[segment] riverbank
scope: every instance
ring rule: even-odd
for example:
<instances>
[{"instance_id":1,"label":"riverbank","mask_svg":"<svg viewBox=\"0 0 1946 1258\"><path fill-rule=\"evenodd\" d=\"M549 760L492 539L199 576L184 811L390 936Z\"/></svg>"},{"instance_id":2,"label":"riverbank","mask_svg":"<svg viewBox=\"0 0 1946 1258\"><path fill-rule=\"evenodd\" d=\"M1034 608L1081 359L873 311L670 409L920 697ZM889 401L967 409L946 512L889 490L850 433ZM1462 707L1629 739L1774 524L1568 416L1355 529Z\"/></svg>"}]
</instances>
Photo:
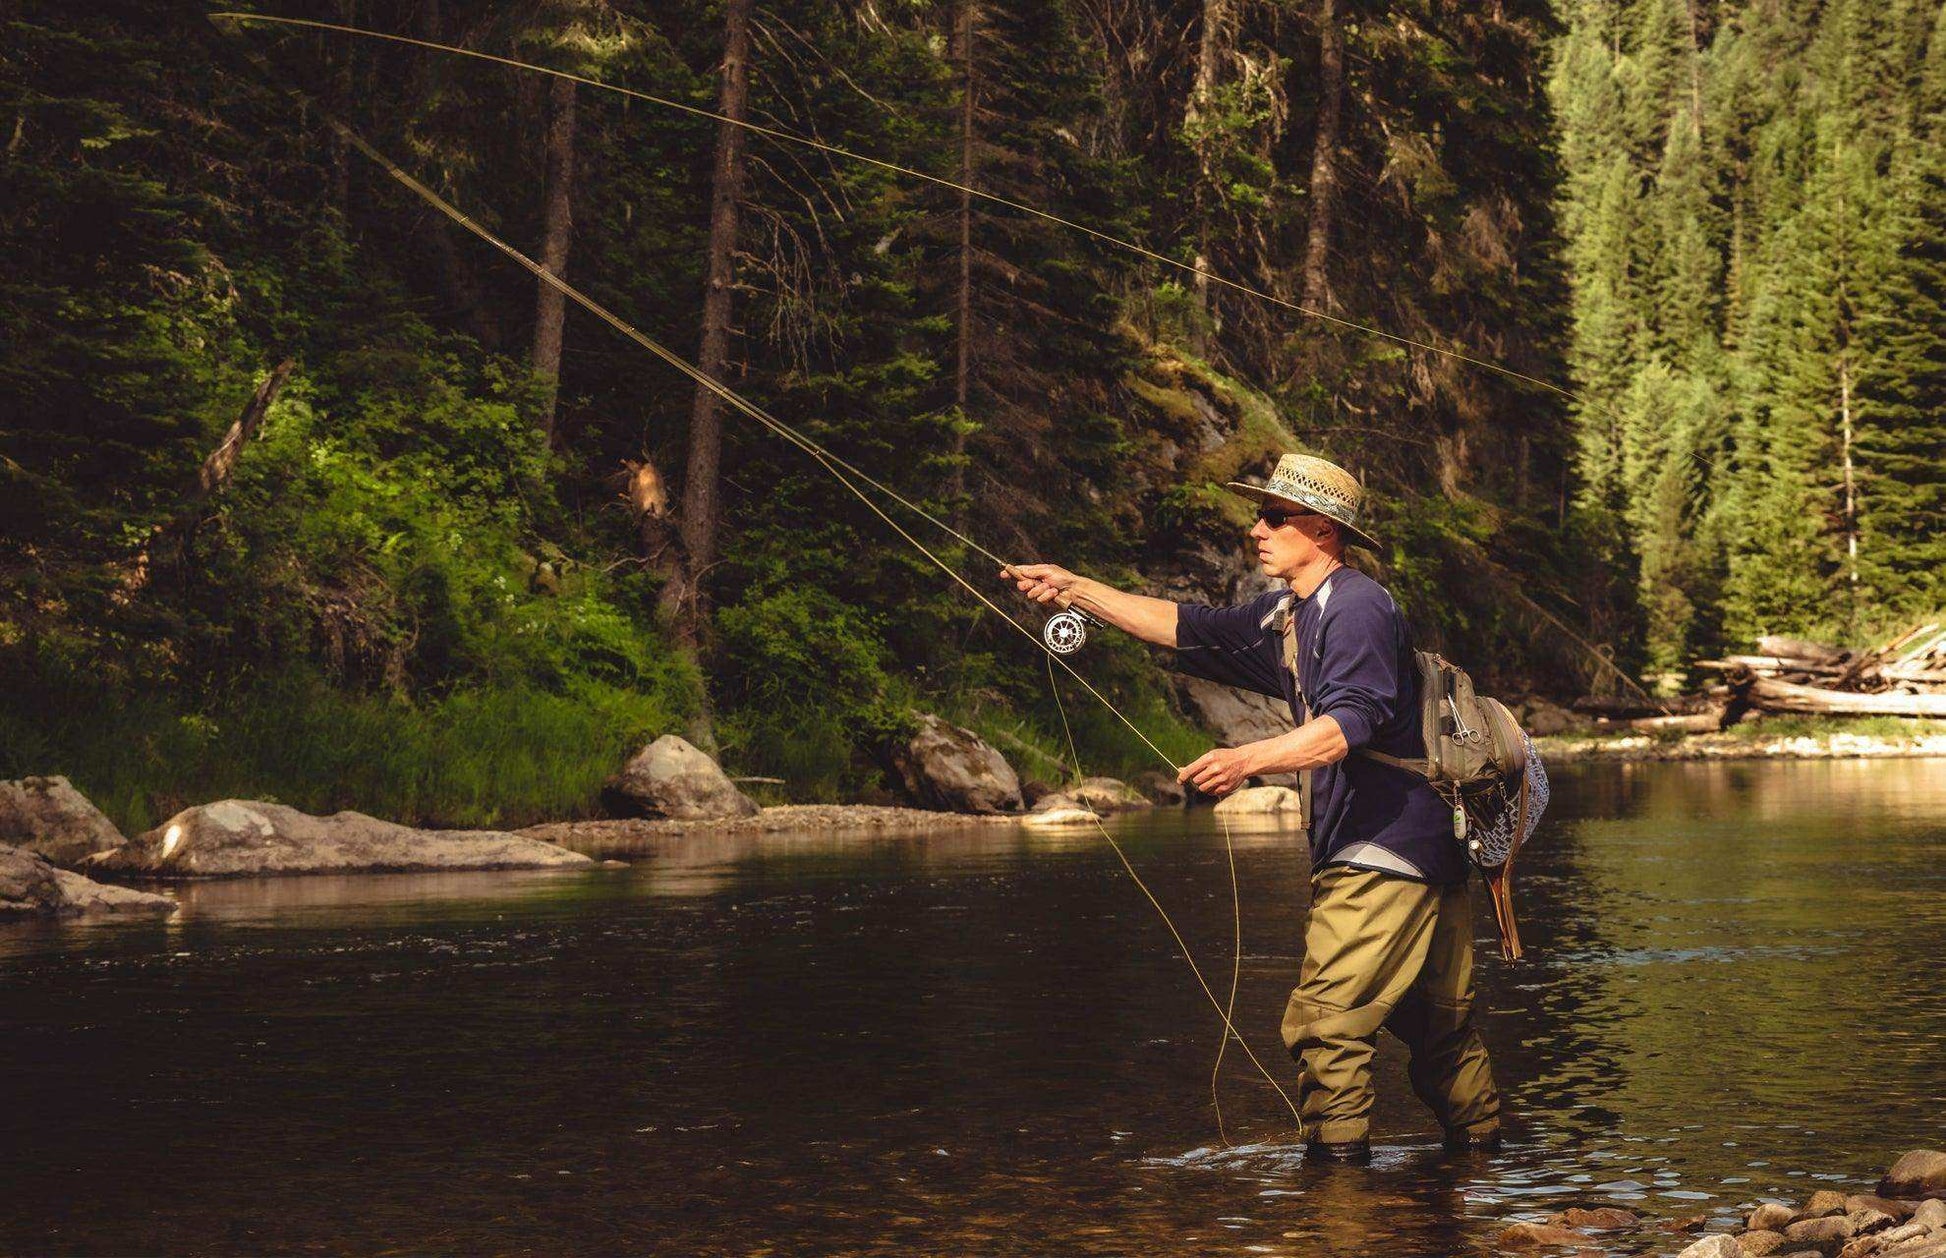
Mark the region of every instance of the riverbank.
<instances>
[{"instance_id":1,"label":"riverbank","mask_svg":"<svg viewBox=\"0 0 1946 1258\"><path fill-rule=\"evenodd\" d=\"M1533 742L1548 763L1602 760L1637 761L1681 761L1747 759L1818 759L1946 757L1946 722L1886 718L1855 720L1783 717L1760 719L1722 731L1703 733L1608 731L1538 737Z\"/></svg>"},{"instance_id":2,"label":"riverbank","mask_svg":"<svg viewBox=\"0 0 1946 1258\"><path fill-rule=\"evenodd\" d=\"M1020 824L1022 814L976 814L935 811L904 807L851 804L791 804L767 806L753 816L710 819L680 819L656 818L573 820L540 824L517 831L520 836L578 850L586 845L607 846L616 843L707 834L899 829L903 831L923 831L962 826Z\"/></svg>"}]
</instances>

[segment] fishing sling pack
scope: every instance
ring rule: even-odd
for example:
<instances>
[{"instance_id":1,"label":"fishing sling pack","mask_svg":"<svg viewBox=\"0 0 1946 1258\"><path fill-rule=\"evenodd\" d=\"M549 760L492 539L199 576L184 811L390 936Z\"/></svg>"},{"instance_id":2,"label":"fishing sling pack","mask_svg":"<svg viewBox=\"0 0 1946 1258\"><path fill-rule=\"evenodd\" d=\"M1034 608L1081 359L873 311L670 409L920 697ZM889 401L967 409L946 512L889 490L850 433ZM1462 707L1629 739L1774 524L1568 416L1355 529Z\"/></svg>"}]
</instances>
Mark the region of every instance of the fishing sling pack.
<instances>
[{"instance_id":1,"label":"fishing sling pack","mask_svg":"<svg viewBox=\"0 0 1946 1258\"><path fill-rule=\"evenodd\" d=\"M1512 895L1513 860L1546 803L1546 781L1537 755L1509 709L1497 699L1477 694L1469 674L1434 652L1414 651L1419 684L1421 728L1427 754L1422 758L1402 758L1362 747L1356 754L1422 776L1452 808L1454 834L1488 885L1504 958L1512 960L1522 956ZM1307 698L1299 681L1296 618L1288 604L1274 623L1282 638L1283 662L1297 690L1304 724L1312 718ZM1303 819L1308 832L1311 824L1311 772L1300 773Z\"/></svg>"}]
</instances>

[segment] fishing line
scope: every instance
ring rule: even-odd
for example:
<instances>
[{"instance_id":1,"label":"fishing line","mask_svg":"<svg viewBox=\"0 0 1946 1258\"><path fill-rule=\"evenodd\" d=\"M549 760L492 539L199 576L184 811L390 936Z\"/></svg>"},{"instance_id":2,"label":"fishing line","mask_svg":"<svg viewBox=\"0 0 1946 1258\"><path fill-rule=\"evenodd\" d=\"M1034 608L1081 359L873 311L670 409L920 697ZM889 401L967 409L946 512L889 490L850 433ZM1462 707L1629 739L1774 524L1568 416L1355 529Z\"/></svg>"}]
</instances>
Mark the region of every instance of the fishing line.
<instances>
[{"instance_id":1,"label":"fishing line","mask_svg":"<svg viewBox=\"0 0 1946 1258\"><path fill-rule=\"evenodd\" d=\"M775 141L799 145L955 191L1073 230L1103 243L1298 314L1410 348L1452 359L1553 393L1575 403L1601 410L1618 420L1622 417L1569 389L1488 360L1308 307L1037 207L945 178L818 140L662 96L507 57L435 41L316 20L238 12L210 13L211 22L274 24L356 36L468 57L508 67L547 75L711 121L731 125Z\"/></svg>"},{"instance_id":2,"label":"fishing line","mask_svg":"<svg viewBox=\"0 0 1946 1258\"><path fill-rule=\"evenodd\" d=\"M1241 946L1240 906L1234 857L1234 845L1227 818L1221 817L1229 862L1235 926L1235 945L1232 980L1227 1007L1219 1003L1191 957L1186 943L1170 917L1136 871L1124 851L1091 806L1088 811L1097 829L1128 873L1162 918L1195 974L1199 985L1222 1019L1223 1031L1211 1077L1211 1097L1222 1142L1227 1146L1229 1142L1224 1126L1218 1084L1225 1049L1233 1036L1252 1062L1284 1102L1302 1131L1302 1118L1294 1102L1256 1056L1248 1043L1235 1028L1232 1020L1240 978ZM1071 758L1079 775L1081 765L1071 729L1051 667L1055 654L1048 652L1050 689L1059 711Z\"/></svg>"},{"instance_id":3,"label":"fishing line","mask_svg":"<svg viewBox=\"0 0 1946 1258\"><path fill-rule=\"evenodd\" d=\"M305 100L319 118L346 142L427 203L641 347L815 460L901 537L999 617L1045 652L1037 634L1019 623L901 525L859 487L859 482L873 487L983 555L1007 566L1006 561L743 397L655 341L469 217L404 170L353 129L291 88L292 96ZM1226 1037L1234 1035L1246 1054L1301 1124L1297 1107L1234 1026L1231 1014L1215 996L1176 924L1104 826L1101 830L1124 868L1163 921L1206 998L1223 1021ZM1063 658L1059 664L1166 764L1179 773L1180 767ZM257 63L270 78L269 66Z\"/></svg>"}]
</instances>

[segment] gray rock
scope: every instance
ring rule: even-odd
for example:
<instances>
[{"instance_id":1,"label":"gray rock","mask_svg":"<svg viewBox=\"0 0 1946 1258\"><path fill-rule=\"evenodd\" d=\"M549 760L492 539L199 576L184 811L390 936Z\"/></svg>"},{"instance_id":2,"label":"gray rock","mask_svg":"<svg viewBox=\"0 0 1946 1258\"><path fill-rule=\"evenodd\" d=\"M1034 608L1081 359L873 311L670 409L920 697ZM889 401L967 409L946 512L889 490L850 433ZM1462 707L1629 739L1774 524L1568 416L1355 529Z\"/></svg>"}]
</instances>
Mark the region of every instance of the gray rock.
<instances>
[{"instance_id":1,"label":"gray rock","mask_svg":"<svg viewBox=\"0 0 1946 1258\"><path fill-rule=\"evenodd\" d=\"M1832 1189L1819 1189L1814 1192L1805 1205L1797 1214L1798 1220L1804 1220L1845 1213L1847 1195Z\"/></svg>"},{"instance_id":2,"label":"gray rock","mask_svg":"<svg viewBox=\"0 0 1946 1258\"><path fill-rule=\"evenodd\" d=\"M135 913L172 912L177 904L171 897L100 883L73 872L56 868L39 854L0 844L0 916L22 915L60 916L90 913Z\"/></svg>"},{"instance_id":3,"label":"gray rock","mask_svg":"<svg viewBox=\"0 0 1946 1258\"><path fill-rule=\"evenodd\" d=\"M1902 1155L1880 1181L1877 1190L1879 1196L1893 1198L1918 1198L1946 1196L1946 1153L1934 1150L1914 1150Z\"/></svg>"},{"instance_id":4,"label":"gray rock","mask_svg":"<svg viewBox=\"0 0 1946 1258\"><path fill-rule=\"evenodd\" d=\"M1846 1197L1846 1213L1850 1214L1862 1210L1878 1210L1897 1220L1909 1218L1917 1207L1917 1202L1887 1198L1871 1194L1853 1194Z\"/></svg>"},{"instance_id":5,"label":"gray rock","mask_svg":"<svg viewBox=\"0 0 1946 1258\"><path fill-rule=\"evenodd\" d=\"M1176 681L1177 692L1187 715L1224 745L1236 746L1287 733L1293 728L1294 723L1288 706L1280 700L1188 676L1177 676Z\"/></svg>"},{"instance_id":6,"label":"gray rock","mask_svg":"<svg viewBox=\"0 0 1946 1258\"><path fill-rule=\"evenodd\" d=\"M1747 1221L1748 1228L1752 1230L1769 1230L1779 1232L1798 1216L1790 1205L1778 1202L1763 1202L1752 1211Z\"/></svg>"},{"instance_id":7,"label":"gray rock","mask_svg":"<svg viewBox=\"0 0 1946 1258\"><path fill-rule=\"evenodd\" d=\"M761 808L734 785L712 758L679 736L663 734L635 755L603 788L602 801L609 812L623 816L662 817L687 820L705 820L755 816Z\"/></svg>"},{"instance_id":8,"label":"gray rock","mask_svg":"<svg viewBox=\"0 0 1946 1258\"><path fill-rule=\"evenodd\" d=\"M1824 1245L1847 1239L1852 1235L1852 1226L1847 1217L1840 1215L1833 1215L1802 1219L1787 1226L1784 1233L1787 1240L1793 1243Z\"/></svg>"},{"instance_id":9,"label":"gray rock","mask_svg":"<svg viewBox=\"0 0 1946 1258\"><path fill-rule=\"evenodd\" d=\"M1083 805L1072 794L1065 791L1058 791L1041 795L1032 805L1029 813L1041 813L1057 811L1071 811L1083 809Z\"/></svg>"},{"instance_id":10,"label":"gray rock","mask_svg":"<svg viewBox=\"0 0 1946 1258\"><path fill-rule=\"evenodd\" d=\"M228 800L187 809L121 847L89 857L83 867L137 877L170 879L354 872L538 868L593 865L590 857L548 843L502 832L420 830L348 811L318 818L281 804Z\"/></svg>"},{"instance_id":11,"label":"gray rock","mask_svg":"<svg viewBox=\"0 0 1946 1258\"><path fill-rule=\"evenodd\" d=\"M1728 1234L1717 1234L1701 1238L1680 1251L1678 1258L1742 1258L1742 1251L1736 1239Z\"/></svg>"},{"instance_id":12,"label":"gray rock","mask_svg":"<svg viewBox=\"0 0 1946 1258\"><path fill-rule=\"evenodd\" d=\"M1136 776L1131 783L1157 806L1183 806L1186 802L1186 792L1182 783L1178 781L1174 773L1160 770L1148 770Z\"/></svg>"},{"instance_id":13,"label":"gray rock","mask_svg":"<svg viewBox=\"0 0 1946 1258\"><path fill-rule=\"evenodd\" d=\"M1586 1234L1557 1224L1517 1222L1502 1230L1495 1239L1496 1246L1505 1249L1520 1249L1557 1246L1580 1246L1591 1240Z\"/></svg>"},{"instance_id":14,"label":"gray rock","mask_svg":"<svg viewBox=\"0 0 1946 1258\"><path fill-rule=\"evenodd\" d=\"M32 777L0 782L0 842L39 854L56 865L71 866L95 852L119 846L126 841L120 830L63 776Z\"/></svg>"},{"instance_id":15,"label":"gray rock","mask_svg":"<svg viewBox=\"0 0 1946 1258\"><path fill-rule=\"evenodd\" d=\"M1089 777L1067 791L1080 805L1101 812L1154 807L1150 799L1124 782L1109 777Z\"/></svg>"},{"instance_id":16,"label":"gray rock","mask_svg":"<svg viewBox=\"0 0 1946 1258\"><path fill-rule=\"evenodd\" d=\"M1895 1216L1887 1212L1868 1207L1850 1211L1844 1216L1851 1227L1854 1236L1881 1231L1894 1225L1898 1220Z\"/></svg>"},{"instance_id":17,"label":"gray rock","mask_svg":"<svg viewBox=\"0 0 1946 1258\"><path fill-rule=\"evenodd\" d=\"M1535 737L1553 736L1578 731L1593 724L1589 721L1565 708L1539 698L1528 701L1519 717L1520 723L1525 731Z\"/></svg>"},{"instance_id":18,"label":"gray rock","mask_svg":"<svg viewBox=\"0 0 1946 1258\"><path fill-rule=\"evenodd\" d=\"M972 732L956 726L933 714L921 716L916 734L890 750L891 765L909 797L925 807L943 811L981 813L1016 812L1023 806L1018 776L1002 754Z\"/></svg>"},{"instance_id":19,"label":"gray rock","mask_svg":"<svg viewBox=\"0 0 1946 1258\"><path fill-rule=\"evenodd\" d=\"M1294 819L1299 810L1301 801L1298 791L1284 786L1242 787L1219 800L1215 807L1217 814L1243 816L1290 813Z\"/></svg>"}]
</instances>

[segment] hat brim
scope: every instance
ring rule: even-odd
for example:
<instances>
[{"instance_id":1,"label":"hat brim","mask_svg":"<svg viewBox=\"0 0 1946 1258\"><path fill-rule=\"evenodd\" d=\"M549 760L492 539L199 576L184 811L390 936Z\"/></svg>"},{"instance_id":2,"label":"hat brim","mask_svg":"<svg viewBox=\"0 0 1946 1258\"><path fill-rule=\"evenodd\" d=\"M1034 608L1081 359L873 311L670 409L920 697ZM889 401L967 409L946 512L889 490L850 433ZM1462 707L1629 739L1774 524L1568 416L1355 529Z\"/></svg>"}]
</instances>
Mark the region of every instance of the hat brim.
<instances>
[{"instance_id":1,"label":"hat brim","mask_svg":"<svg viewBox=\"0 0 1946 1258\"><path fill-rule=\"evenodd\" d=\"M1316 513L1330 519L1337 525L1348 544L1357 545L1377 553L1382 553L1382 549L1375 539L1358 527L1312 504L1297 501L1272 492L1264 487L1240 482L1227 482L1225 487L1235 493L1257 502L1274 501L1289 504L1295 508Z\"/></svg>"}]
</instances>

